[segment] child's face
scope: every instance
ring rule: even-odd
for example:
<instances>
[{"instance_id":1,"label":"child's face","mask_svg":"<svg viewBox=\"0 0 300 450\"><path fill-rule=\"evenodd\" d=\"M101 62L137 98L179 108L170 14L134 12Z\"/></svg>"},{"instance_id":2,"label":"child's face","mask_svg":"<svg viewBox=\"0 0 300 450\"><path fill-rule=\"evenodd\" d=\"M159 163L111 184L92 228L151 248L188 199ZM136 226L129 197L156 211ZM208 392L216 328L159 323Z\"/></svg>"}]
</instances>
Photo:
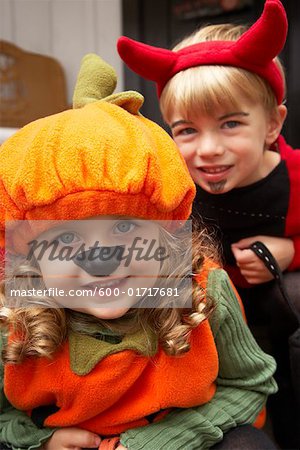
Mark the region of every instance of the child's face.
<instances>
[{"instance_id":1,"label":"child's face","mask_svg":"<svg viewBox=\"0 0 300 450\"><path fill-rule=\"evenodd\" d=\"M274 152L264 150L275 141L280 131L282 123L279 119L267 114L262 106L258 104L254 105L244 101L236 110L219 111L215 115L198 117L192 120L188 120L176 111L173 111L169 124L172 130L173 137L184 157L193 180L206 191L214 194L225 193L232 189L249 185L265 177L279 161L279 156Z\"/></svg>"},{"instance_id":2,"label":"child's face","mask_svg":"<svg viewBox=\"0 0 300 450\"><path fill-rule=\"evenodd\" d=\"M39 264L45 285L51 295L61 306L86 313L102 319L111 319L123 316L137 301L141 300L143 294L153 287L160 271L161 260L153 256L159 247L159 228L157 224L150 221L110 216L92 217L87 220L65 221L58 227L52 228L41 234L36 240L40 242L54 243L40 255L36 249L35 255Z\"/></svg>"}]
</instances>

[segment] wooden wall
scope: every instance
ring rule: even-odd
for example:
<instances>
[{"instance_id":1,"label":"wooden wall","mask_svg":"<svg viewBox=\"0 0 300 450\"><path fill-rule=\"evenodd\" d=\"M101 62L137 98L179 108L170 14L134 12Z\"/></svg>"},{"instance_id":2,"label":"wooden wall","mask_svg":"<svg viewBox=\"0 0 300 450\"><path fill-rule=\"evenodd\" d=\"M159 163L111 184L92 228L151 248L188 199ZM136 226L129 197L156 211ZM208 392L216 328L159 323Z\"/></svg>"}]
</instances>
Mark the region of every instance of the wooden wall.
<instances>
[{"instance_id":1,"label":"wooden wall","mask_svg":"<svg viewBox=\"0 0 300 450\"><path fill-rule=\"evenodd\" d=\"M122 23L121 0L0 0L0 39L5 39L29 51L45 54L57 58L64 68L67 80L68 100L71 101L73 90L81 59L86 53L94 52L100 55L116 68L119 75L119 81L118 90L122 90L123 83L122 76L122 65L116 50L116 41L122 31Z\"/></svg>"}]
</instances>

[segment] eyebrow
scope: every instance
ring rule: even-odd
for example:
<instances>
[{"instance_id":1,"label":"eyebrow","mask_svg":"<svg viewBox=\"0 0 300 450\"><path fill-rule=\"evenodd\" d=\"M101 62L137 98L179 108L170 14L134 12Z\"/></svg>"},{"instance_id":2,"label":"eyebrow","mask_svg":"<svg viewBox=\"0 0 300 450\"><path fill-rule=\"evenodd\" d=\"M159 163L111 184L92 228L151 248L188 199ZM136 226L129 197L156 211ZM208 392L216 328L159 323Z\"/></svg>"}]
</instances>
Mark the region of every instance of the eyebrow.
<instances>
[{"instance_id":1,"label":"eyebrow","mask_svg":"<svg viewBox=\"0 0 300 450\"><path fill-rule=\"evenodd\" d=\"M243 112L232 112L223 115L217 118L218 122L219 121L232 117L241 116L246 117L244 116L249 116L249 113ZM181 119L176 121L171 124L171 129L175 128L177 126L181 125L185 125L192 124L193 122Z\"/></svg>"},{"instance_id":2,"label":"eyebrow","mask_svg":"<svg viewBox=\"0 0 300 450\"><path fill-rule=\"evenodd\" d=\"M240 111L242 112L233 112L225 114L217 118L219 119L216 119L220 121L234 116L249 116L249 113L244 112Z\"/></svg>"},{"instance_id":3,"label":"eyebrow","mask_svg":"<svg viewBox=\"0 0 300 450\"><path fill-rule=\"evenodd\" d=\"M186 124L192 124L192 122L190 121L183 120L179 120L174 122L171 124L171 129L172 129L177 126L179 125Z\"/></svg>"},{"instance_id":4,"label":"eyebrow","mask_svg":"<svg viewBox=\"0 0 300 450\"><path fill-rule=\"evenodd\" d=\"M64 225L59 225L58 227L54 227L44 231L44 232L39 235L40 236L51 238L60 233L76 233L76 231L72 229L69 229L63 226Z\"/></svg>"}]
</instances>

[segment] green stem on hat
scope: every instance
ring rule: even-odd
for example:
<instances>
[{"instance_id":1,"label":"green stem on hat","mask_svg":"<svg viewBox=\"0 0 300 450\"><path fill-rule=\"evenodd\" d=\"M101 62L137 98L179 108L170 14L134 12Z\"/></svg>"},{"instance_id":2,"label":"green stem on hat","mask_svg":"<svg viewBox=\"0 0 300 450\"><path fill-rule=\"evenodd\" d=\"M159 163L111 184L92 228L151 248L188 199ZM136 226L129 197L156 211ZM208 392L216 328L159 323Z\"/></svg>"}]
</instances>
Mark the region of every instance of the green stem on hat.
<instances>
[{"instance_id":1,"label":"green stem on hat","mask_svg":"<svg viewBox=\"0 0 300 450\"><path fill-rule=\"evenodd\" d=\"M132 114L139 114L139 110L144 101L144 97L140 93L133 91L129 91L113 94L115 88L117 83L117 78L115 70L99 56L95 54L87 54L82 60L73 97L73 109L81 108L90 103L100 101L105 101L121 107Z\"/></svg>"},{"instance_id":2,"label":"green stem on hat","mask_svg":"<svg viewBox=\"0 0 300 450\"><path fill-rule=\"evenodd\" d=\"M117 78L115 70L112 67L96 54L88 54L83 57L75 88L73 98L73 108L80 108L86 105L86 104L98 101L110 95L114 92L117 82Z\"/></svg>"}]
</instances>

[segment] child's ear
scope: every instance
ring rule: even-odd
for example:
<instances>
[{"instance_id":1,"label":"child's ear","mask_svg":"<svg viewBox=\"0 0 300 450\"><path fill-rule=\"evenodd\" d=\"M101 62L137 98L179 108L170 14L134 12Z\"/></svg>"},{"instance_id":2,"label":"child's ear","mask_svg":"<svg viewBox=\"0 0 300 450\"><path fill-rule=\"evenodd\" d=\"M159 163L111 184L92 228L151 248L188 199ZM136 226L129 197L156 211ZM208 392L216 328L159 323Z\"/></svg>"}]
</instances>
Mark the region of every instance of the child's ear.
<instances>
[{"instance_id":1,"label":"child's ear","mask_svg":"<svg viewBox=\"0 0 300 450\"><path fill-rule=\"evenodd\" d=\"M279 135L287 115L287 109L285 105L282 104L277 107L270 113L267 133L266 140L266 145L270 145L275 142Z\"/></svg>"}]
</instances>

